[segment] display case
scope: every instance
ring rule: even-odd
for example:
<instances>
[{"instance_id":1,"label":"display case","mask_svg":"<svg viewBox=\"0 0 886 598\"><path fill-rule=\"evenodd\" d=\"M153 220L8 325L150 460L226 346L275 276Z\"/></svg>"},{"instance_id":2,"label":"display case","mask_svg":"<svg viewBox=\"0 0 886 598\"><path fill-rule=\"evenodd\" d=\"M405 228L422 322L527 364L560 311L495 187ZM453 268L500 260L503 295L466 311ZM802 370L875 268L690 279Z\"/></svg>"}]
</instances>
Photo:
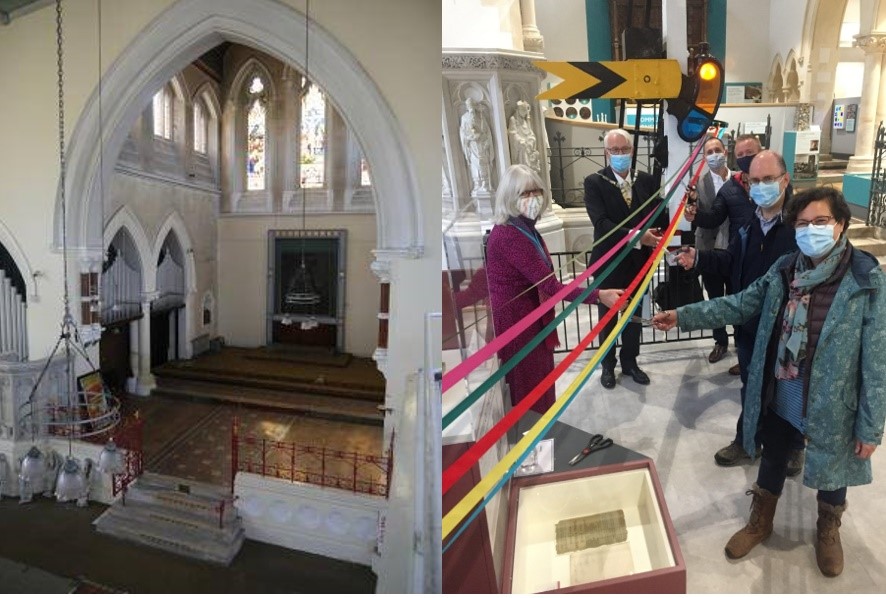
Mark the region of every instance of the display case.
<instances>
[{"instance_id":1,"label":"display case","mask_svg":"<svg viewBox=\"0 0 886 598\"><path fill-rule=\"evenodd\" d=\"M686 591L686 575L685 566L653 462L644 459L629 462L513 479L511 484L502 589L506 593L589 593L605 592L628 593L682 593Z\"/></svg>"}]
</instances>

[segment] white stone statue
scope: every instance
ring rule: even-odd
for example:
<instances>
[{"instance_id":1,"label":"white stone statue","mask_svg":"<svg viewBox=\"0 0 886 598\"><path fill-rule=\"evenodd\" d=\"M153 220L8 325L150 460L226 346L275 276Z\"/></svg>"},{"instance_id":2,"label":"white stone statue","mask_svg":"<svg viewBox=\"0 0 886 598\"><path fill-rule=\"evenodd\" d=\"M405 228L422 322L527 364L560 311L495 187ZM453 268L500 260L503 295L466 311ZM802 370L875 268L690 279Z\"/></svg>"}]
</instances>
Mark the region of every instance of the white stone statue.
<instances>
[{"instance_id":1,"label":"white stone statue","mask_svg":"<svg viewBox=\"0 0 886 598\"><path fill-rule=\"evenodd\" d=\"M466 101L466 111L461 118L460 127L460 137L464 154L471 174L472 184L472 196L483 194L491 194L494 189L492 180L494 157L492 136L490 127L477 102L470 97Z\"/></svg>"},{"instance_id":2,"label":"white stone statue","mask_svg":"<svg viewBox=\"0 0 886 598\"><path fill-rule=\"evenodd\" d=\"M540 157L537 147L536 136L532 128L530 117L530 105L526 102L521 100L517 102L517 107L510 119L508 131L512 164L524 164L540 174L541 170Z\"/></svg>"}]
</instances>

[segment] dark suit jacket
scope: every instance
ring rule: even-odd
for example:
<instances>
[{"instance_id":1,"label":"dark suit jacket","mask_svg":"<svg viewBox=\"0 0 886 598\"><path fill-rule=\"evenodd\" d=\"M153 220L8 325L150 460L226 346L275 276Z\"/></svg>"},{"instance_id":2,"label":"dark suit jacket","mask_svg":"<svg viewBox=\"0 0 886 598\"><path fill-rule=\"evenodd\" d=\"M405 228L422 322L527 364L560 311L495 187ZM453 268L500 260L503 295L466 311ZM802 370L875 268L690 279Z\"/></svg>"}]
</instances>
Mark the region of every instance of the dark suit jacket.
<instances>
[{"instance_id":1,"label":"dark suit jacket","mask_svg":"<svg viewBox=\"0 0 886 598\"><path fill-rule=\"evenodd\" d=\"M595 242L613 229L658 190L652 176L643 172L636 172L634 176L632 207L628 207L619 189L615 184L616 178L609 166L596 173L588 176L584 182L584 201L590 218L594 227ZM603 282L599 288L625 288L638 273L649 256L652 248L642 245L640 250L633 249L625 259ZM645 209L631 218L626 225L621 227L605 240L594 247L591 258L592 263L601 257L618 242L650 212L654 211L659 205L663 198L658 198ZM667 226L669 221L666 209L650 226L663 228Z\"/></svg>"}]
</instances>

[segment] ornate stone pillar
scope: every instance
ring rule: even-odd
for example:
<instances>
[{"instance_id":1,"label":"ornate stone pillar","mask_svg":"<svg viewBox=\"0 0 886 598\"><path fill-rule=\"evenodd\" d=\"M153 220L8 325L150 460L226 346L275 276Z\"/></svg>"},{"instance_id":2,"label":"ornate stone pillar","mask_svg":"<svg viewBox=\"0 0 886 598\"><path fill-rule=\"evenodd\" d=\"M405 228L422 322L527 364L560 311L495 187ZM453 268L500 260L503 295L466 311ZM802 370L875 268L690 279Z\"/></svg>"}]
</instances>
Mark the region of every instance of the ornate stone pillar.
<instances>
[{"instance_id":1,"label":"ornate stone pillar","mask_svg":"<svg viewBox=\"0 0 886 598\"><path fill-rule=\"evenodd\" d=\"M872 167L874 143L878 124L876 120L879 105L881 101L886 101L886 94L881 94L882 63L886 49L886 32L879 32L873 31L868 34L856 35L854 44L864 50L865 54L864 80L861 101L859 108L855 151L848 164L847 171L852 172L870 172Z\"/></svg>"},{"instance_id":2,"label":"ornate stone pillar","mask_svg":"<svg viewBox=\"0 0 886 598\"><path fill-rule=\"evenodd\" d=\"M389 261L376 259L370 266L373 273L380 281L380 299L378 317L378 343L372 357L380 371L385 375L387 368L388 340L389 334L390 300L390 294L391 274Z\"/></svg>"},{"instance_id":3,"label":"ornate stone pillar","mask_svg":"<svg viewBox=\"0 0 886 598\"><path fill-rule=\"evenodd\" d=\"M523 45L525 51L541 53L544 49L544 39L536 25L535 4L535 0L520 0L521 17L522 21Z\"/></svg>"}]
</instances>

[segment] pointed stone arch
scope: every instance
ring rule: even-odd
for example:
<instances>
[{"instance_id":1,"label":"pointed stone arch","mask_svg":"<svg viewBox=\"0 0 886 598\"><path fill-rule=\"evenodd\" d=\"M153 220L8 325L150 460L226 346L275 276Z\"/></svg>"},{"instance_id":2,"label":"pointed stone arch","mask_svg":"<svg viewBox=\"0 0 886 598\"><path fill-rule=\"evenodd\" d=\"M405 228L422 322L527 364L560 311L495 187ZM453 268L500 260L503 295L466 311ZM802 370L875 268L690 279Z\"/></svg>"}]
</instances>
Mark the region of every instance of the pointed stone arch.
<instances>
[{"instance_id":1,"label":"pointed stone arch","mask_svg":"<svg viewBox=\"0 0 886 598\"><path fill-rule=\"evenodd\" d=\"M149 241L144 229L137 217L129 206L123 206L113 214L105 226L103 236L103 250L111 243L118 232L122 229L126 230L134 244L137 252L137 256L142 269L142 276L143 292L147 289L145 272L148 267L152 253L152 245Z\"/></svg>"},{"instance_id":2,"label":"pointed stone arch","mask_svg":"<svg viewBox=\"0 0 886 598\"><path fill-rule=\"evenodd\" d=\"M769 100L772 102L784 102L783 91L784 84L782 62L780 54L776 54L773 60L768 80Z\"/></svg>"},{"instance_id":3,"label":"pointed stone arch","mask_svg":"<svg viewBox=\"0 0 886 598\"><path fill-rule=\"evenodd\" d=\"M150 289L156 290L157 272L157 262L164 244L168 235L173 232L181 248L185 277L185 290L188 297L196 291L196 267L192 239L181 215L177 211L173 211L168 214L158 232L153 245L150 262L152 267L150 280L151 284Z\"/></svg>"},{"instance_id":4,"label":"pointed stone arch","mask_svg":"<svg viewBox=\"0 0 886 598\"><path fill-rule=\"evenodd\" d=\"M291 7L272 0L254 0L248 4L238 0L180 0L161 13L136 36L105 71L102 78L102 120L99 124L97 90L91 94L78 118L68 146L68 175L65 186L70 208L67 226L69 246L98 259L102 240L100 188L109 184L116 158L131 127L156 90L199 56L226 40L253 47L284 62L300 66L305 63L305 16ZM416 168L395 115L356 57L313 20L310 24L312 78L334 98L349 126L353 129L372 164L376 207L377 253L415 258L423 253L422 210L419 199ZM54 235L56 246L61 246L61 193L56 200Z\"/></svg>"},{"instance_id":5,"label":"pointed stone arch","mask_svg":"<svg viewBox=\"0 0 886 598\"><path fill-rule=\"evenodd\" d=\"M14 262L24 282L27 292L27 299L33 299L37 297L36 277L42 274L32 269L26 257L26 253L22 249L16 240L14 235L5 225L0 219L0 246L4 247L7 252Z\"/></svg>"}]
</instances>

